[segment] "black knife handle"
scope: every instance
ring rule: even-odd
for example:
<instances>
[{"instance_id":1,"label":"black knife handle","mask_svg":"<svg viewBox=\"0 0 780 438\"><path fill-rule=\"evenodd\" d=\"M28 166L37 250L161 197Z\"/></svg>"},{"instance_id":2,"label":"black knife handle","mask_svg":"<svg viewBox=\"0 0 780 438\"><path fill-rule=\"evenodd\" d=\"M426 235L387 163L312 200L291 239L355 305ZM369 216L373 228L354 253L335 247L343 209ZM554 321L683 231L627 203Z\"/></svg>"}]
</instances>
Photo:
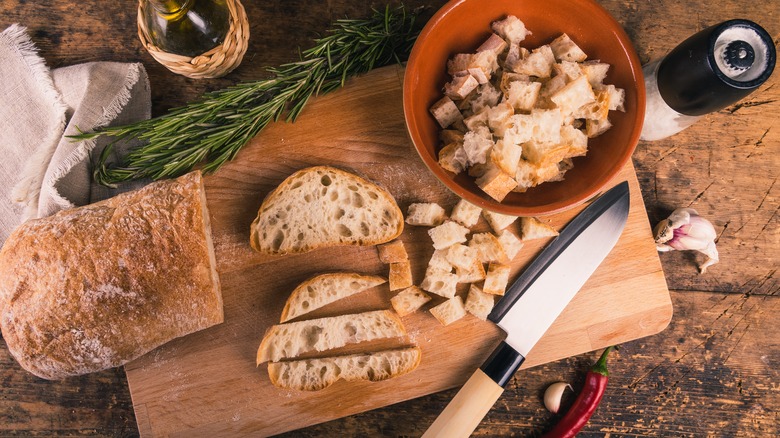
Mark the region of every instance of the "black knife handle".
<instances>
[{"instance_id":1,"label":"black knife handle","mask_svg":"<svg viewBox=\"0 0 780 438\"><path fill-rule=\"evenodd\" d=\"M483 364L480 368L486 375L503 388L509 381L524 361L526 358L506 343L503 340Z\"/></svg>"}]
</instances>

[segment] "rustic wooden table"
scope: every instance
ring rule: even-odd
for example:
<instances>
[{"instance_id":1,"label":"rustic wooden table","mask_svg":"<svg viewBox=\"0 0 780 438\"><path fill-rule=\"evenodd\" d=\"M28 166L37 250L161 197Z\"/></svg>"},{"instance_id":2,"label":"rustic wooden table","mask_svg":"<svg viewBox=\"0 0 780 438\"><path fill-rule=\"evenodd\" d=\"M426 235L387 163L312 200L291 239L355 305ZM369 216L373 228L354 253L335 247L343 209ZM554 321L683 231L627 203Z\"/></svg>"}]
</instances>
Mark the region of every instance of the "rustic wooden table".
<instances>
[{"instance_id":1,"label":"rustic wooden table","mask_svg":"<svg viewBox=\"0 0 780 438\"><path fill-rule=\"evenodd\" d=\"M714 222L722 261L700 276L696 269L697 254L688 252L664 253L661 257L676 313L668 329L657 335L627 343L610 359L611 379L604 401L581 435L764 436L780 436L780 326L776 323L780 305L777 271L780 259L780 129L775 126L780 107L780 74L776 73L768 82L742 102L707 116L686 131L665 140L640 143L633 157L650 220L654 224L677 207L692 207ZM15 22L25 25L50 68L91 61L141 61L151 79L154 115L193 99L204 92L268 75L263 68L294 60L298 47L304 47L335 18L362 17L383 4L344 0L244 2L251 24L251 44L242 65L228 77L216 80L193 81L168 72L147 54L136 37L135 2L108 2L3 0L0 4L0 30ZM0 436L78 435L133 436L138 434L124 370L116 369L59 382L43 381L21 370L0 341ZM619 0L599 0L629 34L643 63L663 55L693 32L729 18L746 18L758 22L773 36L776 46L780 40L780 13L774 0L712 2L707 0L638 2ZM581 386L586 368L597 356L595 352L522 371L510 383L505 393L474 434L482 436L538 435L557 419L542 407L541 394L548 383L562 379ZM297 431L288 436L419 436L455 394L452 390ZM428 16L444 2L407 1L408 6L426 5Z\"/></svg>"}]
</instances>

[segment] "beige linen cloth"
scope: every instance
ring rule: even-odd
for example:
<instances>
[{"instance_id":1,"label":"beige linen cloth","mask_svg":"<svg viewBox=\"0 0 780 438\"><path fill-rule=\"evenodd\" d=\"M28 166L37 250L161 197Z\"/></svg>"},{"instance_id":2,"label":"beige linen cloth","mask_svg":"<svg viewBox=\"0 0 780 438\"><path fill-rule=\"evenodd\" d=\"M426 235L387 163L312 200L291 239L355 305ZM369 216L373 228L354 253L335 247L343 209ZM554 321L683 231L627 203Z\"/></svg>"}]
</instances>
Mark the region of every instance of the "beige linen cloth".
<instances>
[{"instance_id":1,"label":"beige linen cloth","mask_svg":"<svg viewBox=\"0 0 780 438\"><path fill-rule=\"evenodd\" d=\"M133 182L111 190L92 182L90 162L110 140L103 137L96 140L75 141L65 136L104 126L122 125L150 117L150 88L146 71L140 63L94 62L49 70L22 26L15 24L0 33L0 246L15 227L29 219L48 216L60 210L91 203L140 186L147 182ZM123 143L115 147L115 154L122 154L136 143Z\"/></svg>"}]
</instances>

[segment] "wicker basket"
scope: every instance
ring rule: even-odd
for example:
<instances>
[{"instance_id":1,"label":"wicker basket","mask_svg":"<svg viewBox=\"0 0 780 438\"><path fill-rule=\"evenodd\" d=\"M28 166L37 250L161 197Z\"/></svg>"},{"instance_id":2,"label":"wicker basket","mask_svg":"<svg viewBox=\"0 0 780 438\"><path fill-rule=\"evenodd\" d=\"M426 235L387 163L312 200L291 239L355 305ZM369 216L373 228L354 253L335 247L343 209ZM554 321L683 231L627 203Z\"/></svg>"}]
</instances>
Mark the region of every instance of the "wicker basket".
<instances>
[{"instance_id":1,"label":"wicker basket","mask_svg":"<svg viewBox=\"0 0 780 438\"><path fill-rule=\"evenodd\" d=\"M244 8L239 0L226 0L230 15L230 27L222 44L196 57L191 57L174 54L163 51L148 40L146 23L144 19L144 6L147 2L140 0L137 19L139 37L143 45L152 56L157 61L173 72L194 79L222 77L227 74L239 65L248 47L249 31L249 25Z\"/></svg>"}]
</instances>

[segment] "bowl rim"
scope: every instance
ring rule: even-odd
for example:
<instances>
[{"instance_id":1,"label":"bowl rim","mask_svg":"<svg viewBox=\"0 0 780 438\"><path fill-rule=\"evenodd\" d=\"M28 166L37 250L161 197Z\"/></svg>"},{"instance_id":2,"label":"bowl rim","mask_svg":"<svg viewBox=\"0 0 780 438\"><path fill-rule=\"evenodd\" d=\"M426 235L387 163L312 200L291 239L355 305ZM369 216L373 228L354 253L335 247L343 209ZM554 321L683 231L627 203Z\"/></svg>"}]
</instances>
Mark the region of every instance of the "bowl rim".
<instances>
[{"instance_id":1,"label":"bowl rim","mask_svg":"<svg viewBox=\"0 0 780 438\"><path fill-rule=\"evenodd\" d=\"M613 25L613 32L627 56L628 65L633 77L636 88L636 117L633 121L635 127L628 140L629 145L616 160L619 165L613 166L602 178L602 182L575 196L561 200L535 206L519 206L506 204L479 196L457 183L454 179L440 176L448 174L434 157L423 153L425 143L419 134L420 128L412 107L411 96L415 85L407 72L414 69L420 60L419 55L421 45L439 23L453 10L468 2L478 0L451 0L437 11L428 21L420 32L410 53L405 69L402 90L402 99L406 128L415 150L425 164L438 180L459 197L481 208L499 213L517 216L544 216L559 213L578 206L591 199L606 189L620 172L628 165L638 144L646 109L646 91L642 67L633 44L620 23L602 6L593 0L579 0L579 4L586 4L596 10L604 19Z\"/></svg>"}]
</instances>

